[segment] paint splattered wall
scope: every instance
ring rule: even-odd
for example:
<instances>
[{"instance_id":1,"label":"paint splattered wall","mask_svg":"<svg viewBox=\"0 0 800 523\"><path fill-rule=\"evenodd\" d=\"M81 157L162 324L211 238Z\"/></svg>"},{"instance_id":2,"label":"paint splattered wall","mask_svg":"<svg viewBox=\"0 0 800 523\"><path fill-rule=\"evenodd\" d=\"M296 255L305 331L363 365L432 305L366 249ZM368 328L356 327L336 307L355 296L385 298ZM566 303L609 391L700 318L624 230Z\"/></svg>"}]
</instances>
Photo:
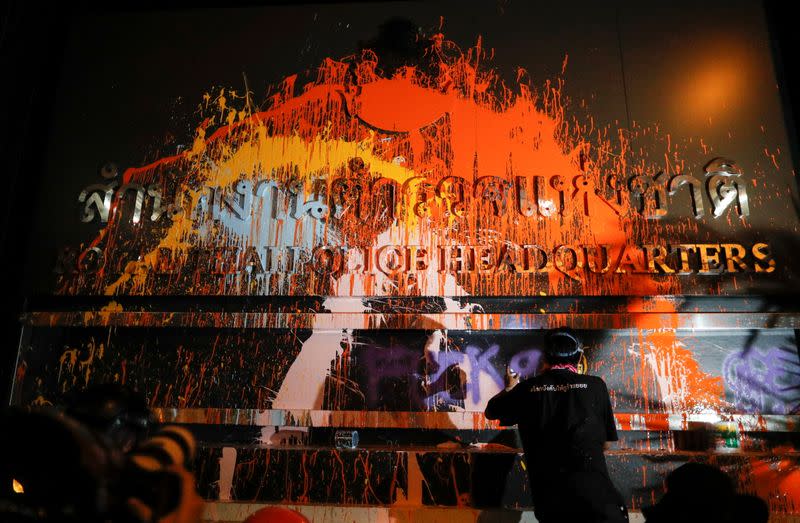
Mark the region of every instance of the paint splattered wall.
<instances>
[{"instance_id":1,"label":"paint splattered wall","mask_svg":"<svg viewBox=\"0 0 800 523\"><path fill-rule=\"evenodd\" d=\"M798 407L797 306L797 188L764 19L759 4L610 8L588 4L557 8L491 1L464 9L454 4L371 4L133 14L76 19L66 49L50 135L42 138L48 186L36 199L35 246L29 256L30 312L26 315L12 403L57 404L70 389L108 380L136 386L163 419L192 424L206 447L198 462L208 498L392 505L527 506L531 502L513 431L485 421L481 413L509 363L526 376L537 372L544 329L567 325L577 328L588 347L589 370L608 381L623 438L610 457L612 471L633 508L654 500L664 475L679 462L698 458L697 425L711 429L721 465L781 511L794 512L796 484L792 434ZM372 449L347 453L331 448L336 427L357 428ZM501 493L482 483L483 469L509 476ZM319 483L317 471L332 471L337 481Z\"/></svg>"}]
</instances>

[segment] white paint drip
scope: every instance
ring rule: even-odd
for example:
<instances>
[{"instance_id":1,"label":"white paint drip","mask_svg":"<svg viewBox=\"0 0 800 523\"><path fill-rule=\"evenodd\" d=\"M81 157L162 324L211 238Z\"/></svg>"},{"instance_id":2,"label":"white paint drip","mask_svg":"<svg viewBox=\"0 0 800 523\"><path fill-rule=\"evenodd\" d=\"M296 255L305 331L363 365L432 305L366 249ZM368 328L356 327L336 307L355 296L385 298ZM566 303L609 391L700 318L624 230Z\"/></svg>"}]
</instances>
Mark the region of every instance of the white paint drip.
<instances>
[{"instance_id":1,"label":"white paint drip","mask_svg":"<svg viewBox=\"0 0 800 523\"><path fill-rule=\"evenodd\" d=\"M652 342L646 341L642 343L633 343L628 350L629 354L642 358L652 373L659 396L659 400L664 404L668 412L686 412L688 408L687 396L690 392L686 371L681 361L676 361L672 350L658 350ZM673 348L682 344L676 340Z\"/></svg>"},{"instance_id":2,"label":"white paint drip","mask_svg":"<svg viewBox=\"0 0 800 523\"><path fill-rule=\"evenodd\" d=\"M236 448L230 447L224 447L222 450L222 455L219 461L220 474L218 483L219 491L219 501L231 501L233 498L233 481L237 457L237 452Z\"/></svg>"},{"instance_id":3,"label":"white paint drip","mask_svg":"<svg viewBox=\"0 0 800 523\"><path fill-rule=\"evenodd\" d=\"M311 335L303 344L300 352L291 365L272 404L273 409L305 409L318 410L322 409L325 383L330 369L331 363L341 352L340 343L350 334L335 332L322 332L314 331Z\"/></svg>"},{"instance_id":4,"label":"white paint drip","mask_svg":"<svg viewBox=\"0 0 800 523\"><path fill-rule=\"evenodd\" d=\"M298 355L290 367L272 404L272 408L321 410L323 404L325 383L330 371L331 364L341 353L341 343L352 343L352 332L346 329L339 332L327 332L313 331L310 337L304 342ZM365 313L371 310L361 298L343 297L329 297L323 302L323 306L329 313Z\"/></svg>"}]
</instances>

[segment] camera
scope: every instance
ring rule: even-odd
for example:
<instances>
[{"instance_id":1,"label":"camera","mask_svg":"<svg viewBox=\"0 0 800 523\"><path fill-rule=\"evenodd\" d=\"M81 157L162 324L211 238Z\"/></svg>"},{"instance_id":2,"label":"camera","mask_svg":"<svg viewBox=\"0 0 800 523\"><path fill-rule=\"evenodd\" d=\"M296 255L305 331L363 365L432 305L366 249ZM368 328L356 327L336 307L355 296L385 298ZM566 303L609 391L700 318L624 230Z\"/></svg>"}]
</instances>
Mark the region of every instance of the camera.
<instances>
[{"instance_id":1,"label":"camera","mask_svg":"<svg viewBox=\"0 0 800 523\"><path fill-rule=\"evenodd\" d=\"M122 472L119 487L120 498L138 500L147 510L147 519L155 521L177 509L181 501L183 486L181 477L173 473L170 469L175 466L187 469L191 466L195 453L195 440L189 431L179 426L165 426L126 455L125 465Z\"/></svg>"},{"instance_id":2,"label":"camera","mask_svg":"<svg viewBox=\"0 0 800 523\"><path fill-rule=\"evenodd\" d=\"M83 423L74 417L54 409L40 410L7 409L0 414L0 509L0 520L7 522L130 522L155 521L176 510L182 500L183 478L169 469L173 467L187 467L194 459L195 441L189 430L176 426L165 426L147 438L142 431L134 436L123 427L127 422L113 422L112 437L97 428L104 424ZM138 507L146 507L145 511L132 509L132 498Z\"/></svg>"}]
</instances>

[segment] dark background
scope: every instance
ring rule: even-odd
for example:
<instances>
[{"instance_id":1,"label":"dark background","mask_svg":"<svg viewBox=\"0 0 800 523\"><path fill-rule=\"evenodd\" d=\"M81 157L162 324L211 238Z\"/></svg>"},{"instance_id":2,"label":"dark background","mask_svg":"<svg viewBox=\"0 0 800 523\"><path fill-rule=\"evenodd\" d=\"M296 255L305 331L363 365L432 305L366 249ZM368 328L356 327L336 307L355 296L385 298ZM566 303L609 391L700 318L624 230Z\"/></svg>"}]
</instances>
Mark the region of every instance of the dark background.
<instances>
[{"instance_id":1,"label":"dark background","mask_svg":"<svg viewBox=\"0 0 800 523\"><path fill-rule=\"evenodd\" d=\"M163 45L157 36L181 43L183 28L169 21L186 17L188 8L215 7L201 2L137 2L125 1L112 3L86 2L64 2L56 5L40 2L13 1L2 4L0 15L0 120L5 131L0 145L5 204L0 212L0 276L4 293L2 317L2 344L0 348L0 384L7 399L16 355L19 332L18 316L25 308L25 298L29 291L24 280L30 262L26 253L35 251L42 238L32 234L33 217L47 212L48 203L37 196L42 190L48 165L42 146L42 137L49 136L55 109L62 94L56 88L69 72L93 65L81 62L65 63L65 43L75 36L74 17L81 17L80 31L92 31L90 38L82 34L83 42L115 46L120 36L103 27L102 16L121 13L130 18L162 11L165 34L161 35L133 31L123 36L143 47ZM789 8L777 2L765 2L767 16L793 157L797 159L798 79L788 59L798 43ZM240 81L242 65L230 59L230 71L214 70L211 81L204 81L203 64L206 57L176 59L174 67L180 67L188 85L237 85ZM138 137L140 150L152 144L151 154L155 156L163 152L157 149L171 139L180 142L189 122L173 121L165 125L148 121L149 132ZM248 33L252 39L244 48L253 55L262 44L266 49L277 42L269 27L247 27L247 13L243 11L239 25L226 26L232 38ZM177 96L184 96L186 107L163 107L165 121L173 114L191 115L198 93L177 90L162 97L176 104ZM324 45L311 45L307 56L297 58L275 74L303 68L330 54ZM130 69L127 79L109 75L108 81L137 82L141 89L159 90L159 79L143 77ZM291 13L295 2L230 2L224 7L250 7L274 5ZM476 18L474 29L466 27L462 36L446 30L447 36L458 40L479 34L484 21ZM617 107L608 109L608 114L619 114L619 86L612 86L606 96ZM104 107L110 132L119 123L116 107ZM250 77L250 88L257 91L278 78ZM625 3L608 2L608 16L612 17ZM636 56L635 48L629 61L659 59L653 56ZM64 137L62 148L81 141L75 137ZM494 10L506 9L511 1L497 0ZM352 43L373 34L345 35ZM498 67L509 66L502 59L513 61L513 56L498 56ZM51 135L50 148L58 148L61 137ZM681 45L680 28L674 28L675 45ZM342 29L333 27L331 35L345 37ZM97 16L97 26L87 25L87 17ZM359 2L368 10L379 2ZM513 43L515 36L510 30L504 37ZM175 136L158 136L166 128ZM295 38L302 43L305 37L299 31ZM626 112L644 110L631 105ZM552 48L552 53L563 54L562 50ZM709 30L720 31L725 29L709 26ZM109 149L114 140L109 131ZM502 42L494 41L493 46L502 47ZM653 37L665 38L666 32ZM319 4L333 4L337 2L315 2ZM548 35L542 35L543 45ZM94 148L98 144L83 144ZM423 8L421 1L414 5ZM557 74L556 70L543 72Z\"/></svg>"}]
</instances>

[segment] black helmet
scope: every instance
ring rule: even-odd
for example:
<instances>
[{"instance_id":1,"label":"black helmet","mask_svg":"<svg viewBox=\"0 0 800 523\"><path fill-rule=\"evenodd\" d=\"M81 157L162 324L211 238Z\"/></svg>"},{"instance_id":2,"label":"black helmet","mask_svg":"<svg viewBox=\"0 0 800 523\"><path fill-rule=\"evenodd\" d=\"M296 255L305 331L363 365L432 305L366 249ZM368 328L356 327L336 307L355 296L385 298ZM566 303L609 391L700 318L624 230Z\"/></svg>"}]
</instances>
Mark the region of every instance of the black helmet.
<instances>
[{"instance_id":1,"label":"black helmet","mask_svg":"<svg viewBox=\"0 0 800 523\"><path fill-rule=\"evenodd\" d=\"M583 344L574 332L565 326L557 329L549 331L545 338L545 352L548 357L562 359L568 359L576 357L583 352Z\"/></svg>"}]
</instances>

